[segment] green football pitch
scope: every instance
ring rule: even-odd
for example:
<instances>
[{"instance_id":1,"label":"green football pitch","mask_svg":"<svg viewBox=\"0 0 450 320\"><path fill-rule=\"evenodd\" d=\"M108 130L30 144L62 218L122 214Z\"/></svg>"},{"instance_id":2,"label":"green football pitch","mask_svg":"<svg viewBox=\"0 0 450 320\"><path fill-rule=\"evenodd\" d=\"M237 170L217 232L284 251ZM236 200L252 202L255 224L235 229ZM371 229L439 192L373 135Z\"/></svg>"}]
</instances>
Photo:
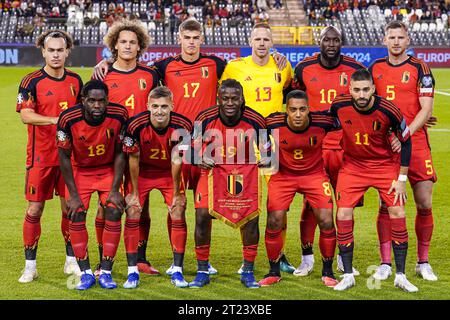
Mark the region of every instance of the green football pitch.
<instances>
[{"instance_id":1,"label":"green football pitch","mask_svg":"<svg viewBox=\"0 0 450 320\"><path fill-rule=\"evenodd\" d=\"M434 114L438 117L438 124L430 132L434 164L439 178L434 190L433 207L435 226L430 254L430 262L439 278L438 282L428 282L417 277L414 273L416 254L416 238L414 230L415 209L410 188L407 207L408 225L410 241L407 262L407 274L411 282L419 288L419 293L409 294L394 288L393 277L381 283L374 283L370 277L379 261L376 227L377 195L373 189L366 194L365 206L355 211L355 243L354 264L362 274L356 278L356 286L345 292L337 292L323 286L320 280L321 261L318 246L318 230L314 247L316 263L314 271L309 277L299 278L289 274L283 274L283 280L278 284L256 290L249 290L243 287L236 272L242 261L240 236L239 231L229 227L219 221L214 221L210 261L219 271L218 275L212 276L211 284L199 290L175 288L170 282L170 278L164 275L155 277L142 274L140 286L135 290L118 289L107 291L97 286L86 292L70 290L76 280L63 274L65 255L64 245L60 229L60 215L59 200L55 199L47 202L42 220L42 233L39 245L37 262L39 278L28 284L21 284L17 281L24 266L24 257L22 245L22 225L26 207L26 202L23 195L24 187L26 142L26 126L21 123L19 116L15 111L17 89L22 77L36 68L4 68L0 69L0 100L1 104L0 147L2 155L0 159L0 299L145 299L156 300L177 299L181 300L218 299L233 300L260 299L307 299L344 300L365 299L450 299L450 204L446 190L450 190L450 174L448 170L450 154L450 70L438 69L433 70L436 80L436 89ZM148 256L153 265L163 273L170 266L172 256L166 229L166 210L160 192L154 191L151 195L152 222ZM297 195L289 213L286 252L292 263L296 266L300 263L299 224L301 198ZM185 262L185 276L189 282L194 278L196 270L193 235L194 229L194 218L191 191L188 195L189 204L187 213L188 227L188 238ZM266 214L265 210L260 217L261 236L258 256L256 262L256 277L260 280L267 272L268 266L264 243L264 233ZM114 278L120 285L126 280L127 268L123 242L121 241L113 271ZM88 215L89 249L92 265L98 260L94 227L95 205L94 198ZM90 77L91 69L83 68L74 68L86 82Z\"/></svg>"}]
</instances>

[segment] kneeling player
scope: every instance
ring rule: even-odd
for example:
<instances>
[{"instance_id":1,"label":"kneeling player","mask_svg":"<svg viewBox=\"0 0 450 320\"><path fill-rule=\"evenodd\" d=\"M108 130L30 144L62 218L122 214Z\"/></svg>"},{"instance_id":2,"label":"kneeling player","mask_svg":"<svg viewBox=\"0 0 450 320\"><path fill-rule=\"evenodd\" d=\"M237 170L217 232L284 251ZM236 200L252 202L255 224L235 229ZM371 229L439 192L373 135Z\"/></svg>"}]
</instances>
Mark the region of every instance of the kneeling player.
<instances>
[{"instance_id":1,"label":"kneeling player","mask_svg":"<svg viewBox=\"0 0 450 320\"><path fill-rule=\"evenodd\" d=\"M320 229L320 236L319 245L323 259L322 280L326 286L332 287L338 283L333 274L332 267L336 243L336 234L333 222L331 188L329 178L325 172L322 157L322 142L327 132L334 128L334 119L324 113L310 113L306 93L299 90L293 90L286 96L286 113L273 113L266 120L267 127L275 139L271 140L278 144L278 151L279 171L270 177L268 185L268 195L267 208L268 214L265 238L266 248L270 266L269 274L258 283L262 286L268 286L280 281L280 256L284 243L282 235L283 220L297 192L304 194L307 201L311 205Z\"/></svg>"},{"instance_id":2,"label":"kneeling player","mask_svg":"<svg viewBox=\"0 0 450 320\"><path fill-rule=\"evenodd\" d=\"M234 79L227 79L221 83L218 92L218 105L205 110L198 115L195 122L196 126L194 133L194 145L201 144L201 161L198 165L202 170L196 191L195 248L198 268L196 278L188 284L192 288L199 288L209 284L210 280L208 269L211 238L211 226L212 218L209 197L214 197L210 192L217 186L212 186L208 176L213 168L217 169L226 164L237 164L237 149L246 151L241 164L245 166L255 164L250 159L250 154L254 156L254 152L248 150L254 150L252 142L261 146L263 142L260 136L260 129L265 129L265 122L263 117L258 113L245 105L242 85ZM250 215L245 217L240 225L243 247L244 266L241 275L241 282L248 288L260 288L254 277L254 262L256 258L259 239L259 216ZM245 142L234 137L239 131L245 134ZM210 154L205 156L205 150L209 150ZM244 135L239 139L244 139ZM247 131L251 132L248 136Z\"/></svg>"},{"instance_id":3,"label":"kneeling player","mask_svg":"<svg viewBox=\"0 0 450 320\"><path fill-rule=\"evenodd\" d=\"M419 291L416 287L408 281L405 275L405 267L408 244L408 236L404 205L406 201L406 181L411 155L411 143L408 128L400 110L393 104L382 97L374 95L375 87L371 76L368 70L362 69L357 71L351 76L350 95L343 95L336 98L330 108L330 113L338 119L343 131L343 137L344 163L339 173L337 187L337 204L338 208L336 222L338 233L337 237L340 253L344 266L343 280L333 288L337 290L345 290L355 285L355 280L352 271L353 250L354 246L353 229L353 210L359 200L370 187L377 189L381 198L387 205L392 226L391 231L392 243L397 270L394 285L408 292ZM400 165L396 160L391 151L387 137L390 131L396 133L402 145Z\"/></svg>"},{"instance_id":4,"label":"kneeling player","mask_svg":"<svg viewBox=\"0 0 450 320\"><path fill-rule=\"evenodd\" d=\"M124 207L123 197L119 191L125 164L125 159L122 149L121 132L127 120L127 112L125 108L117 104L107 103L108 87L100 81L94 80L87 83L82 89L82 104L69 109L62 113L58 122L57 141L60 166L69 193L68 206L68 214L71 220L69 231L75 255L82 274L80 282L75 286L79 290L85 290L95 285L96 281L90 266L88 252L88 234L86 228L86 216L92 193L98 192L101 204L104 208L106 221L103 237L104 248L101 264L102 272L99 278L100 287L108 289L112 289L117 287L111 276L111 272L121 233L121 217Z\"/></svg>"},{"instance_id":5,"label":"kneeling player","mask_svg":"<svg viewBox=\"0 0 450 320\"><path fill-rule=\"evenodd\" d=\"M184 279L182 272L187 233L187 228L185 218L185 198L184 189L179 180L174 184L172 178L171 155L174 147L181 148L178 143L183 134L190 137L192 126L190 120L180 114L172 112L173 108L173 94L167 87L161 86L152 90L149 95L148 110L137 115L130 119L124 141L124 151L129 154L129 164L132 189L127 211L137 211L137 219L134 223L138 225L141 208L148 199L151 190L156 189L161 192L169 209L170 219L170 236L173 253L173 264L171 278L172 283L178 287L187 287L188 283ZM130 242L134 239L125 239L126 246L130 248L127 252L127 258L133 252L137 259L137 238L130 247ZM181 174L181 161L176 167L178 178ZM138 260L134 258L134 266ZM184 149L189 148L186 144ZM189 138L186 142L190 143Z\"/></svg>"}]
</instances>

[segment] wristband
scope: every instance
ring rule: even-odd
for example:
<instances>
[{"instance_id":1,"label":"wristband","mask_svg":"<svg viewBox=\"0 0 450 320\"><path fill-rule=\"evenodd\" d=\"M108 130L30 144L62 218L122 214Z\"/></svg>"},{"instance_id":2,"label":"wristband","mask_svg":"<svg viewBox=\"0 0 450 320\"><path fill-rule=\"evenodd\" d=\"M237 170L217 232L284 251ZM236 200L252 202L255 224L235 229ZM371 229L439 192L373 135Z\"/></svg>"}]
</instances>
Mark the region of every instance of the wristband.
<instances>
[{"instance_id":1,"label":"wristband","mask_svg":"<svg viewBox=\"0 0 450 320\"><path fill-rule=\"evenodd\" d=\"M405 182L407 181L407 175L401 174L399 174L398 179L398 181Z\"/></svg>"}]
</instances>

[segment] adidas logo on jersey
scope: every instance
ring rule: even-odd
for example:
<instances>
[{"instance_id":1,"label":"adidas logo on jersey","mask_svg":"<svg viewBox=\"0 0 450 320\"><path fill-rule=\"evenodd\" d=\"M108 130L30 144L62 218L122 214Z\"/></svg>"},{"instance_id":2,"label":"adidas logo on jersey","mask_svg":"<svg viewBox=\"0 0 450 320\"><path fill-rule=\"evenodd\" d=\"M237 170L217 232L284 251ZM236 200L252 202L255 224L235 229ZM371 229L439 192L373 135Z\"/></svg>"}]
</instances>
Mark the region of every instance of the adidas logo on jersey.
<instances>
[{"instance_id":1,"label":"adidas logo on jersey","mask_svg":"<svg viewBox=\"0 0 450 320\"><path fill-rule=\"evenodd\" d=\"M312 77L314 78L311 78L310 82L317 82L318 81L316 77Z\"/></svg>"},{"instance_id":2,"label":"adidas logo on jersey","mask_svg":"<svg viewBox=\"0 0 450 320\"><path fill-rule=\"evenodd\" d=\"M281 142L281 144L286 144L287 146L288 143L284 138Z\"/></svg>"},{"instance_id":3,"label":"adidas logo on jersey","mask_svg":"<svg viewBox=\"0 0 450 320\"><path fill-rule=\"evenodd\" d=\"M243 81L252 81L252 78L250 76L246 76L248 77Z\"/></svg>"},{"instance_id":4,"label":"adidas logo on jersey","mask_svg":"<svg viewBox=\"0 0 450 320\"><path fill-rule=\"evenodd\" d=\"M84 141L87 139L83 136L80 136L79 139L80 141Z\"/></svg>"},{"instance_id":5,"label":"adidas logo on jersey","mask_svg":"<svg viewBox=\"0 0 450 320\"><path fill-rule=\"evenodd\" d=\"M49 90L46 95L47 96L51 96L54 94Z\"/></svg>"},{"instance_id":6,"label":"adidas logo on jersey","mask_svg":"<svg viewBox=\"0 0 450 320\"><path fill-rule=\"evenodd\" d=\"M176 71L178 72L175 72L175 76L180 77L182 76L180 71Z\"/></svg>"},{"instance_id":7,"label":"adidas logo on jersey","mask_svg":"<svg viewBox=\"0 0 450 320\"><path fill-rule=\"evenodd\" d=\"M351 125L352 125L352 124L351 120L346 120L345 123Z\"/></svg>"},{"instance_id":8,"label":"adidas logo on jersey","mask_svg":"<svg viewBox=\"0 0 450 320\"><path fill-rule=\"evenodd\" d=\"M118 88L119 87L117 83L113 83L111 86L111 88Z\"/></svg>"}]
</instances>

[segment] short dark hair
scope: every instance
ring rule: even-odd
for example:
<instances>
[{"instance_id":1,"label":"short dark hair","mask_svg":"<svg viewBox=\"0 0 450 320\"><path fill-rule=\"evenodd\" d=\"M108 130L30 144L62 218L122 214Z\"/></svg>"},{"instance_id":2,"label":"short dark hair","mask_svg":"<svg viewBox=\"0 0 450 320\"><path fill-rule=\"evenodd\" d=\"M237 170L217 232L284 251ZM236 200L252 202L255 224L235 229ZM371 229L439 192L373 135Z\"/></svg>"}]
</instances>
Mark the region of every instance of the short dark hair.
<instances>
[{"instance_id":1,"label":"short dark hair","mask_svg":"<svg viewBox=\"0 0 450 320\"><path fill-rule=\"evenodd\" d=\"M408 28L405 23L401 22L403 21L393 20L386 25L385 30L385 32L386 34L389 29L398 29L400 28L407 32L408 32Z\"/></svg>"},{"instance_id":2,"label":"short dark hair","mask_svg":"<svg viewBox=\"0 0 450 320\"><path fill-rule=\"evenodd\" d=\"M303 99L307 101L308 103L308 98L306 92L305 92L301 90L292 90L294 91L290 91L286 96L286 106L288 106L289 100L292 99Z\"/></svg>"},{"instance_id":3,"label":"short dark hair","mask_svg":"<svg viewBox=\"0 0 450 320\"><path fill-rule=\"evenodd\" d=\"M56 29L52 30L49 30L45 32L40 35L39 36L36 41L36 47L42 49L45 47L45 44L48 39L53 38L60 38L64 39L66 45L66 49L70 50L72 49L74 45L72 37L66 32L62 30Z\"/></svg>"},{"instance_id":4,"label":"short dark hair","mask_svg":"<svg viewBox=\"0 0 450 320\"><path fill-rule=\"evenodd\" d=\"M165 86L159 86L155 88L150 92L148 97L152 99L166 98L166 97L173 101L173 94L169 88Z\"/></svg>"},{"instance_id":5,"label":"short dark hair","mask_svg":"<svg viewBox=\"0 0 450 320\"><path fill-rule=\"evenodd\" d=\"M180 34L181 32L186 30L189 31L197 31L201 33L203 32L202 25L195 19L191 18L184 21L179 25L179 30Z\"/></svg>"},{"instance_id":6,"label":"short dark hair","mask_svg":"<svg viewBox=\"0 0 450 320\"><path fill-rule=\"evenodd\" d=\"M234 79L225 79L221 84L219 88L219 90L223 90L227 88L232 88L240 90L243 95L244 91L242 86L239 81L238 81Z\"/></svg>"},{"instance_id":7,"label":"short dark hair","mask_svg":"<svg viewBox=\"0 0 450 320\"><path fill-rule=\"evenodd\" d=\"M363 68L356 71L352 74L351 79L353 81L365 81L370 80L373 84L373 79L371 74L368 69L364 68Z\"/></svg>"},{"instance_id":8,"label":"short dark hair","mask_svg":"<svg viewBox=\"0 0 450 320\"><path fill-rule=\"evenodd\" d=\"M109 92L107 85L101 81L97 80L90 80L84 85L81 91L81 95L82 97L86 97L91 90L103 90L105 93L107 97Z\"/></svg>"}]
</instances>

